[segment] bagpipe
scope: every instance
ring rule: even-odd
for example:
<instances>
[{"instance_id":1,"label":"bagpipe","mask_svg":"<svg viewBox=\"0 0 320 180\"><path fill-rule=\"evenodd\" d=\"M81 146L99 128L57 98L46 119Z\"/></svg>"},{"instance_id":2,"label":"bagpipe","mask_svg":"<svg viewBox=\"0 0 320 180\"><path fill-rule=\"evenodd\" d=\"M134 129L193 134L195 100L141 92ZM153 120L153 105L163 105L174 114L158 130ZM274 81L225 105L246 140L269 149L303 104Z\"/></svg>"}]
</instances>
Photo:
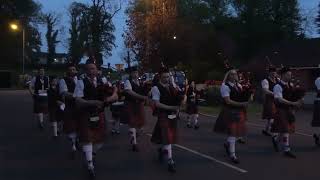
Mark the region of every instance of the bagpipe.
<instances>
[{"instance_id":1,"label":"bagpipe","mask_svg":"<svg viewBox=\"0 0 320 180\"><path fill-rule=\"evenodd\" d=\"M253 100L253 95L254 95L256 90L254 85L253 84L253 77L251 72L241 70L237 70L238 78L238 82L241 86L241 89L239 93L239 97L238 98L240 102L247 102ZM229 71L236 68L231 66L228 60L225 60L224 65L226 70Z\"/></svg>"},{"instance_id":2,"label":"bagpipe","mask_svg":"<svg viewBox=\"0 0 320 180\"><path fill-rule=\"evenodd\" d=\"M291 93L288 100L294 102L298 101L303 99L306 93L306 90L302 84L300 79L297 77L301 77L299 75L299 70L296 70L294 74L294 77L292 79L289 83L289 84L291 88Z\"/></svg>"},{"instance_id":3,"label":"bagpipe","mask_svg":"<svg viewBox=\"0 0 320 180\"><path fill-rule=\"evenodd\" d=\"M113 95L115 88L113 86L108 83L104 84L99 84L97 87L98 100L99 100L104 102L104 106L109 106L110 102L107 102L107 100L109 97Z\"/></svg>"},{"instance_id":4,"label":"bagpipe","mask_svg":"<svg viewBox=\"0 0 320 180\"><path fill-rule=\"evenodd\" d=\"M251 72L238 71L239 82L238 83L242 86L241 91L239 95L239 100L242 102L247 102L253 100L253 96L255 93L255 87L254 87L252 82L253 80L251 73Z\"/></svg>"}]
</instances>

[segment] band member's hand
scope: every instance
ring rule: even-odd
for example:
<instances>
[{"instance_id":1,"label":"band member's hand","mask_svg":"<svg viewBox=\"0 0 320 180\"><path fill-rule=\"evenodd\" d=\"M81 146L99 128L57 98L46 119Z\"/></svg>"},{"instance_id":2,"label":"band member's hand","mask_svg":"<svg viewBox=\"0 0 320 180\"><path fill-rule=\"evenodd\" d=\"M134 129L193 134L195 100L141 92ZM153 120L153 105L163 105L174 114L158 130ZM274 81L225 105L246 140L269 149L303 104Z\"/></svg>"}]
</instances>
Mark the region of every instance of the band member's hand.
<instances>
[{"instance_id":1,"label":"band member's hand","mask_svg":"<svg viewBox=\"0 0 320 180\"><path fill-rule=\"evenodd\" d=\"M175 111L177 111L181 108L178 106L172 106L172 110Z\"/></svg>"},{"instance_id":2,"label":"band member's hand","mask_svg":"<svg viewBox=\"0 0 320 180\"><path fill-rule=\"evenodd\" d=\"M97 108L102 108L104 104L102 101L97 100L93 100L92 102L94 106L99 107Z\"/></svg>"},{"instance_id":3,"label":"band member's hand","mask_svg":"<svg viewBox=\"0 0 320 180\"><path fill-rule=\"evenodd\" d=\"M303 103L303 102L302 98L301 100L294 102L294 106L299 107L301 107Z\"/></svg>"},{"instance_id":4,"label":"band member's hand","mask_svg":"<svg viewBox=\"0 0 320 180\"><path fill-rule=\"evenodd\" d=\"M247 108L249 104L249 102L244 102L242 103L243 107Z\"/></svg>"}]
</instances>

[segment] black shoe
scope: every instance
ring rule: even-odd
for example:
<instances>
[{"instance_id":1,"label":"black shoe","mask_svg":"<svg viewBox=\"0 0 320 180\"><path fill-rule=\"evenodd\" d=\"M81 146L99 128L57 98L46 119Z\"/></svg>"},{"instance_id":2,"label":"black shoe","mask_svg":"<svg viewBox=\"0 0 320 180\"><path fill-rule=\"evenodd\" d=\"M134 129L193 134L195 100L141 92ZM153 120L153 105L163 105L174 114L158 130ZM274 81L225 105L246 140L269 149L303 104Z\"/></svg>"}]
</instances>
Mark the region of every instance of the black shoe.
<instances>
[{"instance_id":1,"label":"black shoe","mask_svg":"<svg viewBox=\"0 0 320 180\"><path fill-rule=\"evenodd\" d=\"M158 151L158 160L160 163L163 162L164 158L163 152L162 148L159 148Z\"/></svg>"},{"instance_id":2,"label":"black shoe","mask_svg":"<svg viewBox=\"0 0 320 180\"><path fill-rule=\"evenodd\" d=\"M313 136L315 144L318 146L320 146L320 139L318 135L314 134Z\"/></svg>"},{"instance_id":3,"label":"black shoe","mask_svg":"<svg viewBox=\"0 0 320 180\"><path fill-rule=\"evenodd\" d=\"M138 146L136 145L132 145L132 151L135 152L139 152Z\"/></svg>"},{"instance_id":4,"label":"black shoe","mask_svg":"<svg viewBox=\"0 0 320 180\"><path fill-rule=\"evenodd\" d=\"M265 130L262 130L262 134L266 136L270 136L268 137L272 136L271 133Z\"/></svg>"},{"instance_id":5,"label":"black shoe","mask_svg":"<svg viewBox=\"0 0 320 180\"><path fill-rule=\"evenodd\" d=\"M92 179L95 179L96 175L94 168L88 168L89 177Z\"/></svg>"},{"instance_id":6,"label":"black shoe","mask_svg":"<svg viewBox=\"0 0 320 180\"><path fill-rule=\"evenodd\" d=\"M59 137L60 136L52 136L52 139L55 141L57 141Z\"/></svg>"},{"instance_id":7,"label":"black shoe","mask_svg":"<svg viewBox=\"0 0 320 180\"><path fill-rule=\"evenodd\" d=\"M238 158L233 156L234 157L230 157L231 162L233 162L235 164L239 164L240 162Z\"/></svg>"},{"instance_id":8,"label":"black shoe","mask_svg":"<svg viewBox=\"0 0 320 180\"><path fill-rule=\"evenodd\" d=\"M199 125L195 125L194 128L196 130L197 130L201 127Z\"/></svg>"},{"instance_id":9,"label":"black shoe","mask_svg":"<svg viewBox=\"0 0 320 180\"><path fill-rule=\"evenodd\" d=\"M229 145L228 143L224 143L224 147L227 155L230 156Z\"/></svg>"},{"instance_id":10,"label":"black shoe","mask_svg":"<svg viewBox=\"0 0 320 180\"><path fill-rule=\"evenodd\" d=\"M119 132L121 131L117 130L115 131L116 135L119 135L121 133Z\"/></svg>"},{"instance_id":11,"label":"black shoe","mask_svg":"<svg viewBox=\"0 0 320 180\"><path fill-rule=\"evenodd\" d=\"M282 154L284 154L284 156L289 158L296 159L297 157L290 151L286 151Z\"/></svg>"},{"instance_id":12,"label":"black shoe","mask_svg":"<svg viewBox=\"0 0 320 180\"><path fill-rule=\"evenodd\" d=\"M278 142L276 138L274 137L272 137L272 141L273 147L275 151L275 152L279 152Z\"/></svg>"},{"instance_id":13,"label":"black shoe","mask_svg":"<svg viewBox=\"0 0 320 180\"><path fill-rule=\"evenodd\" d=\"M171 173L176 173L175 163L174 163L172 159L171 158L168 162L168 171Z\"/></svg>"},{"instance_id":14,"label":"black shoe","mask_svg":"<svg viewBox=\"0 0 320 180\"><path fill-rule=\"evenodd\" d=\"M237 142L241 144L246 144L246 141L244 139L240 138L236 140L238 141Z\"/></svg>"}]
</instances>

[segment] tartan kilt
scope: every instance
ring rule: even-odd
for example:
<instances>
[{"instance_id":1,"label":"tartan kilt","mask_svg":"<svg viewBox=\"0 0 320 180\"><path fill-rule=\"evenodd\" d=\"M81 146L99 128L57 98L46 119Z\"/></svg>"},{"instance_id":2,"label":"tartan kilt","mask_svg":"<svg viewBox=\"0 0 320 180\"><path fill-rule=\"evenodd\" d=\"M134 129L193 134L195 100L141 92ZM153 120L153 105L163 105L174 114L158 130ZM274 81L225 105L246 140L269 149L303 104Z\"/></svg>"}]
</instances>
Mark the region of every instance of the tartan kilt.
<instances>
[{"instance_id":1,"label":"tartan kilt","mask_svg":"<svg viewBox=\"0 0 320 180\"><path fill-rule=\"evenodd\" d=\"M214 126L213 131L219 133L226 134L237 137L245 136L247 129L246 125L247 115L246 109L236 109L228 107L223 107L218 117Z\"/></svg>"},{"instance_id":2,"label":"tartan kilt","mask_svg":"<svg viewBox=\"0 0 320 180\"><path fill-rule=\"evenodd\" d=\"M34 95L36 96L33 96L34 103L33 104L33 113L39 114L37 113L43 113L47 114L48 112L48 99L40 96Z\"/></svg>"},{"instance_id":3,"label":"tartan kilt","mask_svg":"<svg viewBox=\"0 0 320 180\"><path fill-rule=\"evenodd\" d=\"M267 95L265 98L264 105L263 103L263 108L262 119L268 119L266 120L274 119L274 116L276 111L276 107L274 102L274 98L271 96Z\"/></svg>"},{"instance_id":4,"label":"tartan kilt","mask_svg":"<svg viewBox=\"0 0 320 180\"><path fill-rule=\"evenodd\" d=\"M311 127L320 127L320 100L315 100L314 103L313 117L311 125L313 126Z\"/></svg>"},{"instance_id":5,"label":"tartan kilt","mask_svg":"<svg viewBox=\"0 0 320 180\"><path fill-rule=\"evenodd\" d=\"M127 119L129 127L134 128L141 128L144 126L145 120L144 103L142 102L138 103L134 102L130 102L126 101L124 107L124 113Z\"/></svg>"},{"instance_id":6,"label":"tartan kilt","mask_svg":"<svg viewBox=\"0 0 320 180\"><path fill-rule=\"evenodd\" d=\"M68 134L70 133L77 132L78 124L77 118L77 113L78 113L75 108L70 106L66 106L66 107L63 113L63 129L64 133Z\"/></svg>"},{"instance_id":7,"label":"tartan kilt","mask_svg":"<svg viewBox=\"0 0 320 180\"><path fill-rule=\"evenodd\" d=\"M117 119L119 119L120 118L123 111L123 105L111 105L110 108L110 110L112 114L112 118Z\"/></svg>"},{"instance_id":8,"label":"tartan kilt","mask_svg":"<svg viewBox=\"0 0 320 180\"><path fill-rule=\"evenodd\" d=\"M177 119L168 119L167 114L165 113L159 113L158 115L158 119L153 131L152 137L151 138L151 142L155 143L156 144L168 145L169 144L175 144L177 141Z\"/></svg>"},{"instance_id":9,"label":"tartan kilt","mask_svg":"<svg viewBox=\"0 0 320 180\"><path fill-rule=\"evenodd\" d=\"M294 133L295 131L295 118L292 109L288 108L277 108L275 115L274 123L272 125L271 132L276 133Z\"/></svg>"},{"instance_id":10,"label":"tartan kilt","mask_svg":"<svg viewBox=\"0 0 320 180\"><path fill-rule=\"evenodd\" d=\"M192 103L189 103L187 104L186 113L190 115L194 114L198 114L198 106L196 104Z\"/></svg>"},{"instance_id":11,"label":"tartan kilt","mask_svg":"<svg viewBox=\"0 0 320 180\"><path fill-rule=\"evenodd\" d=\"M79 139L81 143L103 143L106 137L106 130L105 115L103 111L98 114L99 115L99 119L97 127L93 128L90 127L89 123L90 113L84 110L79 114Z\"/></svg>"}]
</instances>

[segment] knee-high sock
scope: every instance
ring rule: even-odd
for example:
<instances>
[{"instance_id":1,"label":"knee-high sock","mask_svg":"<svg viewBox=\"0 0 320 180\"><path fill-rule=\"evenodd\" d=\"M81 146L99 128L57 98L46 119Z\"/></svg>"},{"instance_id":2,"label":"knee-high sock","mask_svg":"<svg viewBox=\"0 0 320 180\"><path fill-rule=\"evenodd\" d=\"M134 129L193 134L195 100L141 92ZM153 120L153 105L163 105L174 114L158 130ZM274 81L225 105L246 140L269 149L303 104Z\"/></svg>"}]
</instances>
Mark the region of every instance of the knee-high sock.
<instances>
[{"instance_id":1,"label":"knee-high sock","mask_svg":"<svg viewBox=\"0 0 320 180\"><path fill-rule=\"evenodd\" d=\"M274 119L269 119L267 120L266 129L264 129L268 132L272 131L271 130L272 125L274 121Z\"/></svg>"},{"instance_id":2,"label":"knee-high sock","mask_svg":"<svg viewBox=\"0 0 320 180\"><path fill-rule=\"evenodd\" d=\"M120 122L118 118L114 120L113 127L114 130L120 130Z\"/></svg>"},{"instance_id":3,"label":"knee-high sock","mask_svg":"<svg viewBox=\"0 0 320 180\"><path fill-rule=\"evenodd\" d=\"M290 150L289 137L289 133L286 133L282 134L282 142L283 150L286 152L290 151L291 149Z\"/></svg>"},{"instance_id":4,"label":"knee-high sock","mask_svg":"<svg viewBox=\"0 0 320 180\"><path fill-rule=\"evenodd\" d=\"M229 150L231 158L232 157L236 157L235 147L236 141L236 137L232 136L231 136L227 138L227 141L229 145Z\"/></svg>"},{"instance_id":5,"label":"knee-high sock","mask_svg":"<svg viewBox=\"0 0 320 180\"><path fill-rule=\"evenodd\" d=\"M199 115L198 114L194 114L193 117L194 125L197 125L198 123L198 119Z\"/></svg>"},{"instance_id":6,"label":"knee-high sock","mask_svg":"<svg viewBox=\"0 0 320 180\"><path fill-rule=\"evenodd\" d=\"M164 145L162 149L165 153L166 153L167 157L168 160L172 159L172 145L170 144L168 145Z\"/></svg>"},{"instance_id":7,"label":"knee-high sock","mask_svg":"<svg viewBox=\"0 0 320 180\"><path fill-rule=\"evenodd\" d=\"M99 144L94 144L93 147L93 153L96 154L103 146L103 144L101 143L97 143Z\"/></svg>"},{"instance_id":8,"label":"knee-high sock","mask_svg":"<svg viewBox=\"0 0 320 180\"><path fill-rule=\"evenodd\" d=\"M58 123L56 122L52 122L53 132L54 137L55 136L58 136Z\"/></svg>"},{"instance_id":9,"label":"knee-high sock","mask_svg":"<svg viewBox=\"0 0 320 180\"><path fill-rule=\"evenodd\" d=\"M136 129L134 128L129 128L130 137L130 141L132 145L136 145L137 144Z\"/></svg>"},{"instance_id":10,"label":"knee-high sock","mask_svg":"<svg viewBox=\"0 0 320 180\"><path fill-rule=\"evenodd\" d=\"M93 147L92 143L87 143L89 144L84 144L82 148L83 148L83 152L85 153L85 157L88 163L88 168L92 168L94 167L93 164Z\"/></svg>"},{"instance_id":11,"label":"knee-high sock","mask_svg":"<svg viewBox=\"0 0 320 180\"><path fill-rule=\"evenodd\" d=\"M40 123L43 123L44 119L44 117L43 113L38 113L37 116Z\"/></svg>"},{"instance_id":12,"label":"knee-high sock","mask_svg":"<svg viewBox=\"0 0 320 180\"><path fill-rule=\"evenodd\" d=\"M72 143L72 150L75 151L77 150L76 145L76 141L77 135L74 131L73 133L69 133L68 136L69 140L70 139Z\"/></svg>"}]
</instances>

